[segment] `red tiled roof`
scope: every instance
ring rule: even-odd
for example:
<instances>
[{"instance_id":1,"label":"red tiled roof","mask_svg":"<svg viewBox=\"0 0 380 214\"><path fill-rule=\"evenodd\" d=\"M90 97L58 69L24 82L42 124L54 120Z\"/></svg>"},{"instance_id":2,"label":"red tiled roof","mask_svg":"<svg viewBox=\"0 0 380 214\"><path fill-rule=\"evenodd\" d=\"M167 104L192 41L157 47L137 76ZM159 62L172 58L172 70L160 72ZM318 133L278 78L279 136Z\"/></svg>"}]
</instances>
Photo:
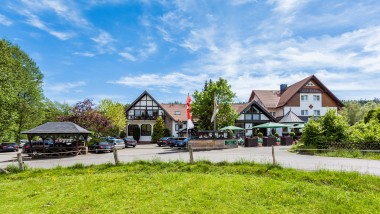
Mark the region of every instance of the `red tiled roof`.
<instances>
[{"instance_id":1,"label":"red tiled roof","mask_svg":"<svg viewBox=\"0 0 380 214\"><path fill-rule=\"evenodd\" d=\"M266 108L276 108L278 104L280 98L279 95L279 91L273 90L253 90L252 94L253 93L255 93L255 94Z\"/></svg>"},{"instance_id":2,"label":"red tiled roof","mask_svg":"<svg viewBox=\"0 0 380 214\"><path fill-rule=\"evenodd\" d=\"M339 105L337 106L343 106L343 104L325 85L318 79L313 75L312 75L308 77L298 82L297 82L290 86L280 95L278 90L253 90L251 95L250 98L250 102L256 95L266 108L272 108L281 107L285 105L297 92L311 80L315 81L323 90L326 93Z\"/></svg>"},{"instance_id":3,"label":"red tiled roof","mask_svg":"<svg viewBox=\"0 0 380 214\"><path fill-rule=\"evenodd\" d=\"M161 104L162 108L164 108L167 113L177 121L187 121L187 108L186 104ZM175 114L177 110L180 114L179 115Z\"/></svg>"}]
</instances>

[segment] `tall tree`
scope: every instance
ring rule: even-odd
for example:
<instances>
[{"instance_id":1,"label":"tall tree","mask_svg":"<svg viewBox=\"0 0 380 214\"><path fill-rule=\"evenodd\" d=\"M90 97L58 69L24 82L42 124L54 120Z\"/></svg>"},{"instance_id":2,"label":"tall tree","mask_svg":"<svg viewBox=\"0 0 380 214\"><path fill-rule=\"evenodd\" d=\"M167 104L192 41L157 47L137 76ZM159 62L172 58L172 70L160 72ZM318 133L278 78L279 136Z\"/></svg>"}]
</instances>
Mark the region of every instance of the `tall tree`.
<instances>
[{"instance_id":1,"label":"tall tree","mask_svg":"<svg viewBox=\"0 0 380 214\"><path fill-rule=\"evenodd\" d=\"M70 121L75 123L93 132L96 137L98 137L103 135L107 135L114 134L113 132L115 128L112 124L111 120L109 119L100 112L93 107L95 106L90 99L86 99L83 101L78 103L73 107L71 115L59 117L59 121Z\"/></svg>"},{"instance_id":2,"label":"tall tree","mask_svg":"<svg viewBox=\"0 0 380 214\"><path fill-rule=\"evenodd\" d=\"M195 91L193 95L194 101L191 105L193 116L199 117L198 129L213 130L214 126L211 120L212 115L214 110L214 97L215 95L218 105L219 111L216 116L217 125L217 129L226 126L230 125L234 125L235 121L239 114L233 109L231 104L236 96L231 90L231 87L225 79L219 78L215 83L212 81L206 82L204 87L202 91Z\"/></svg>"},{"instance_id":3,"label":"tall tree","mask_svg":"<svg viewBox=\"0 0 380 214\"><path fill-rule=\"evenodd\" d=\"M163 119L161 117L157 117L156 121L153 127L152 142L153 143L155 144L161 138L165 136L165 127Z\"/></svg>"},{"instance_id":4,"label":"tall tree","mask_svg":"<svg viewBox=\"0 0 380 214\"><path fill-rule=\"evenodd\" d=\"M43 97L42 84L43 76L36 64L30 57L17 46L4 39L0 41L0 100L1 105L0 110L0 138L4 137L4 135L13 135L12 138L18 141L20 137L19 133L23 130L34 127L42 122L42 118Z\"/></svg>"},{"instance_id":5,"label":"tall tree","mask_svg":"<svg viewBox=\"0 0 380 214\"><path fill-rule=\"evenodd\" d=\"M120 131L125 130L127 122L126 116L125 109L123 104L116 102L112 102L114 101L107 99L105 99L101 101L101 102L98 106L98 110L104 114L105 116L111 120L112 124L117 130L118 133L115 134L119 135Z\"/></svg>"},{"instance_id":6,"label":"tall tree","mask_svg":"<svg viewBox=\"0 0 380 214\"><path fill-rule=\"evenodd\" d=\"M56 101L54 102L46 98L44 102L44 118L43 123L48 122L52 122L59 121L59 117L65 116L69 116L71 112L72 106L66 103L60 103Z\"/></svg>"}]
</instances>

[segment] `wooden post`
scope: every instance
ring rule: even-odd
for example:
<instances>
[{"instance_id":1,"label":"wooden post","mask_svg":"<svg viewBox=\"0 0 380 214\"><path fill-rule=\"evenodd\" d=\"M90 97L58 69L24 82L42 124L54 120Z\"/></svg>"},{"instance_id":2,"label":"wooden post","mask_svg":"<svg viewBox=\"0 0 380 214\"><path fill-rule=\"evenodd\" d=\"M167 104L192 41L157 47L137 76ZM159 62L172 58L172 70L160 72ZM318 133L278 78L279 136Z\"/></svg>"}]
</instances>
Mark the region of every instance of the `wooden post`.
<instances>
[{"instance_id":1,"label":"wooden post","mask_svg":"<svg viewBox=\"0 0 380 214\"><path fill-rule=\"evenodd\" d=\"M24 163L23 162L21 153L17 153L17 157L19 168L21 171L24 171Z\"/></svg>"},{"instance_id":2,"label":"wooden post","mask_svg":"<svg viewBox=\"0 0 380 214\"><path fill-rule=\"evenodd\" d=\"M115 161L115 165L118 165L119 164L119 160L117 150L114 146L113 149L113 153Z\"/></svg>"},{"instance_id":3,"label":"wooden post","mask_svg":"<svg viewBox=\"0 0 380 214\"><path fill-rule=\"evenodd\" d=\"M272 151L273 165L277 164L276 163L275 158L274 145L272 145Z\"/></svg>"},{"instance_id":4,"label":"wooden post","mask_svg":"<svg viewBox=\"0 0 380 214\"><path fill-rule=\"evenodd\" d=\"M191 144L189 144L188 147L190 158L190 163L193 164L194 163L193 154L193 149Z\"/></svg>"}]
</instances>

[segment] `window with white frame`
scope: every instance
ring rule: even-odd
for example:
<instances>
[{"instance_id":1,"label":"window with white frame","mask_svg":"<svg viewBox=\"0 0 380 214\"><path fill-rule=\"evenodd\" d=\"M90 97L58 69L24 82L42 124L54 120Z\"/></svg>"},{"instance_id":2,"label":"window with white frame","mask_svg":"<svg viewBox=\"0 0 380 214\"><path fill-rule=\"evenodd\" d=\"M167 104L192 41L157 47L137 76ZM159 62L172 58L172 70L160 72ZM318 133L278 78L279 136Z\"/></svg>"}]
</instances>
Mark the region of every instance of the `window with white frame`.
<instances>
[{"instance_id":1,"label":"window with white frame","mask_svg":"<svg viewBox=\"0 0 380 214\"><path fill-rule=\"evenodd\" d=\"M320 116L320 110L314 110L314 115L316 116Z\"/></svg>"},{"instance_id":2,"label":"window with white frame","mask_svg":"<svg viewBox=\"0 0 380 214\"><path fill-rule=\"evenodd\" d=\"M308 110L301 110L301 115L303 116L307 116L308 114Z\"/></svg>"},{"instance_id":3,"label":"window with white frame","mask_svg":"<svg viewBox=\"0 0 380 214\"><path fill-rule=\"evenodd\" d=\"M316 101L320 101L320 95L313 95L313 100Z\"/></svg>"},{"instance_id":4,"label":"window with white frame","mask_svg":"<svg viewBox=\"0 0 380 214\"><path fill-rule=\"evenodd\" d=\"M312 83L311 81L307 83L306 86L315 86L313 82Z\"/></svg>"},{"instance_id":5,"label":"window with white frame","mask_svg":"<svg viewBox=\"0 0 380 214\"><path fill-rule=\"evenodd\" d=\"M307 101L308 99L308 95L301 95L301 101Z\"/></svg>"}]
</instances>

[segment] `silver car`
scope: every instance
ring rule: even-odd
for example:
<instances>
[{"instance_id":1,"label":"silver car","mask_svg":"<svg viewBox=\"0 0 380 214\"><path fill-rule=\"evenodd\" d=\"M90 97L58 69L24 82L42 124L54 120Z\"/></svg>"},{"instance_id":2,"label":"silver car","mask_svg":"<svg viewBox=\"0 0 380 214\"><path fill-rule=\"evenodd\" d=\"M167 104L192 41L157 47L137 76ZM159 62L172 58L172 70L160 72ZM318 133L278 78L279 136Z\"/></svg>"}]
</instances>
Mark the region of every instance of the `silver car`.
<instances>
[{"instance_id":1,"label":"silver car","mask_svg":"<svg viewBox=\"0 0 380 214\"><path fill-rule=\"evenodd\" d=\"M126 148L126 146L123 140L121 139L112 139L108 140L109 144L110 142L112 146L113 147L117 149L122 149Z\"/></svg>"}]
</instances>

